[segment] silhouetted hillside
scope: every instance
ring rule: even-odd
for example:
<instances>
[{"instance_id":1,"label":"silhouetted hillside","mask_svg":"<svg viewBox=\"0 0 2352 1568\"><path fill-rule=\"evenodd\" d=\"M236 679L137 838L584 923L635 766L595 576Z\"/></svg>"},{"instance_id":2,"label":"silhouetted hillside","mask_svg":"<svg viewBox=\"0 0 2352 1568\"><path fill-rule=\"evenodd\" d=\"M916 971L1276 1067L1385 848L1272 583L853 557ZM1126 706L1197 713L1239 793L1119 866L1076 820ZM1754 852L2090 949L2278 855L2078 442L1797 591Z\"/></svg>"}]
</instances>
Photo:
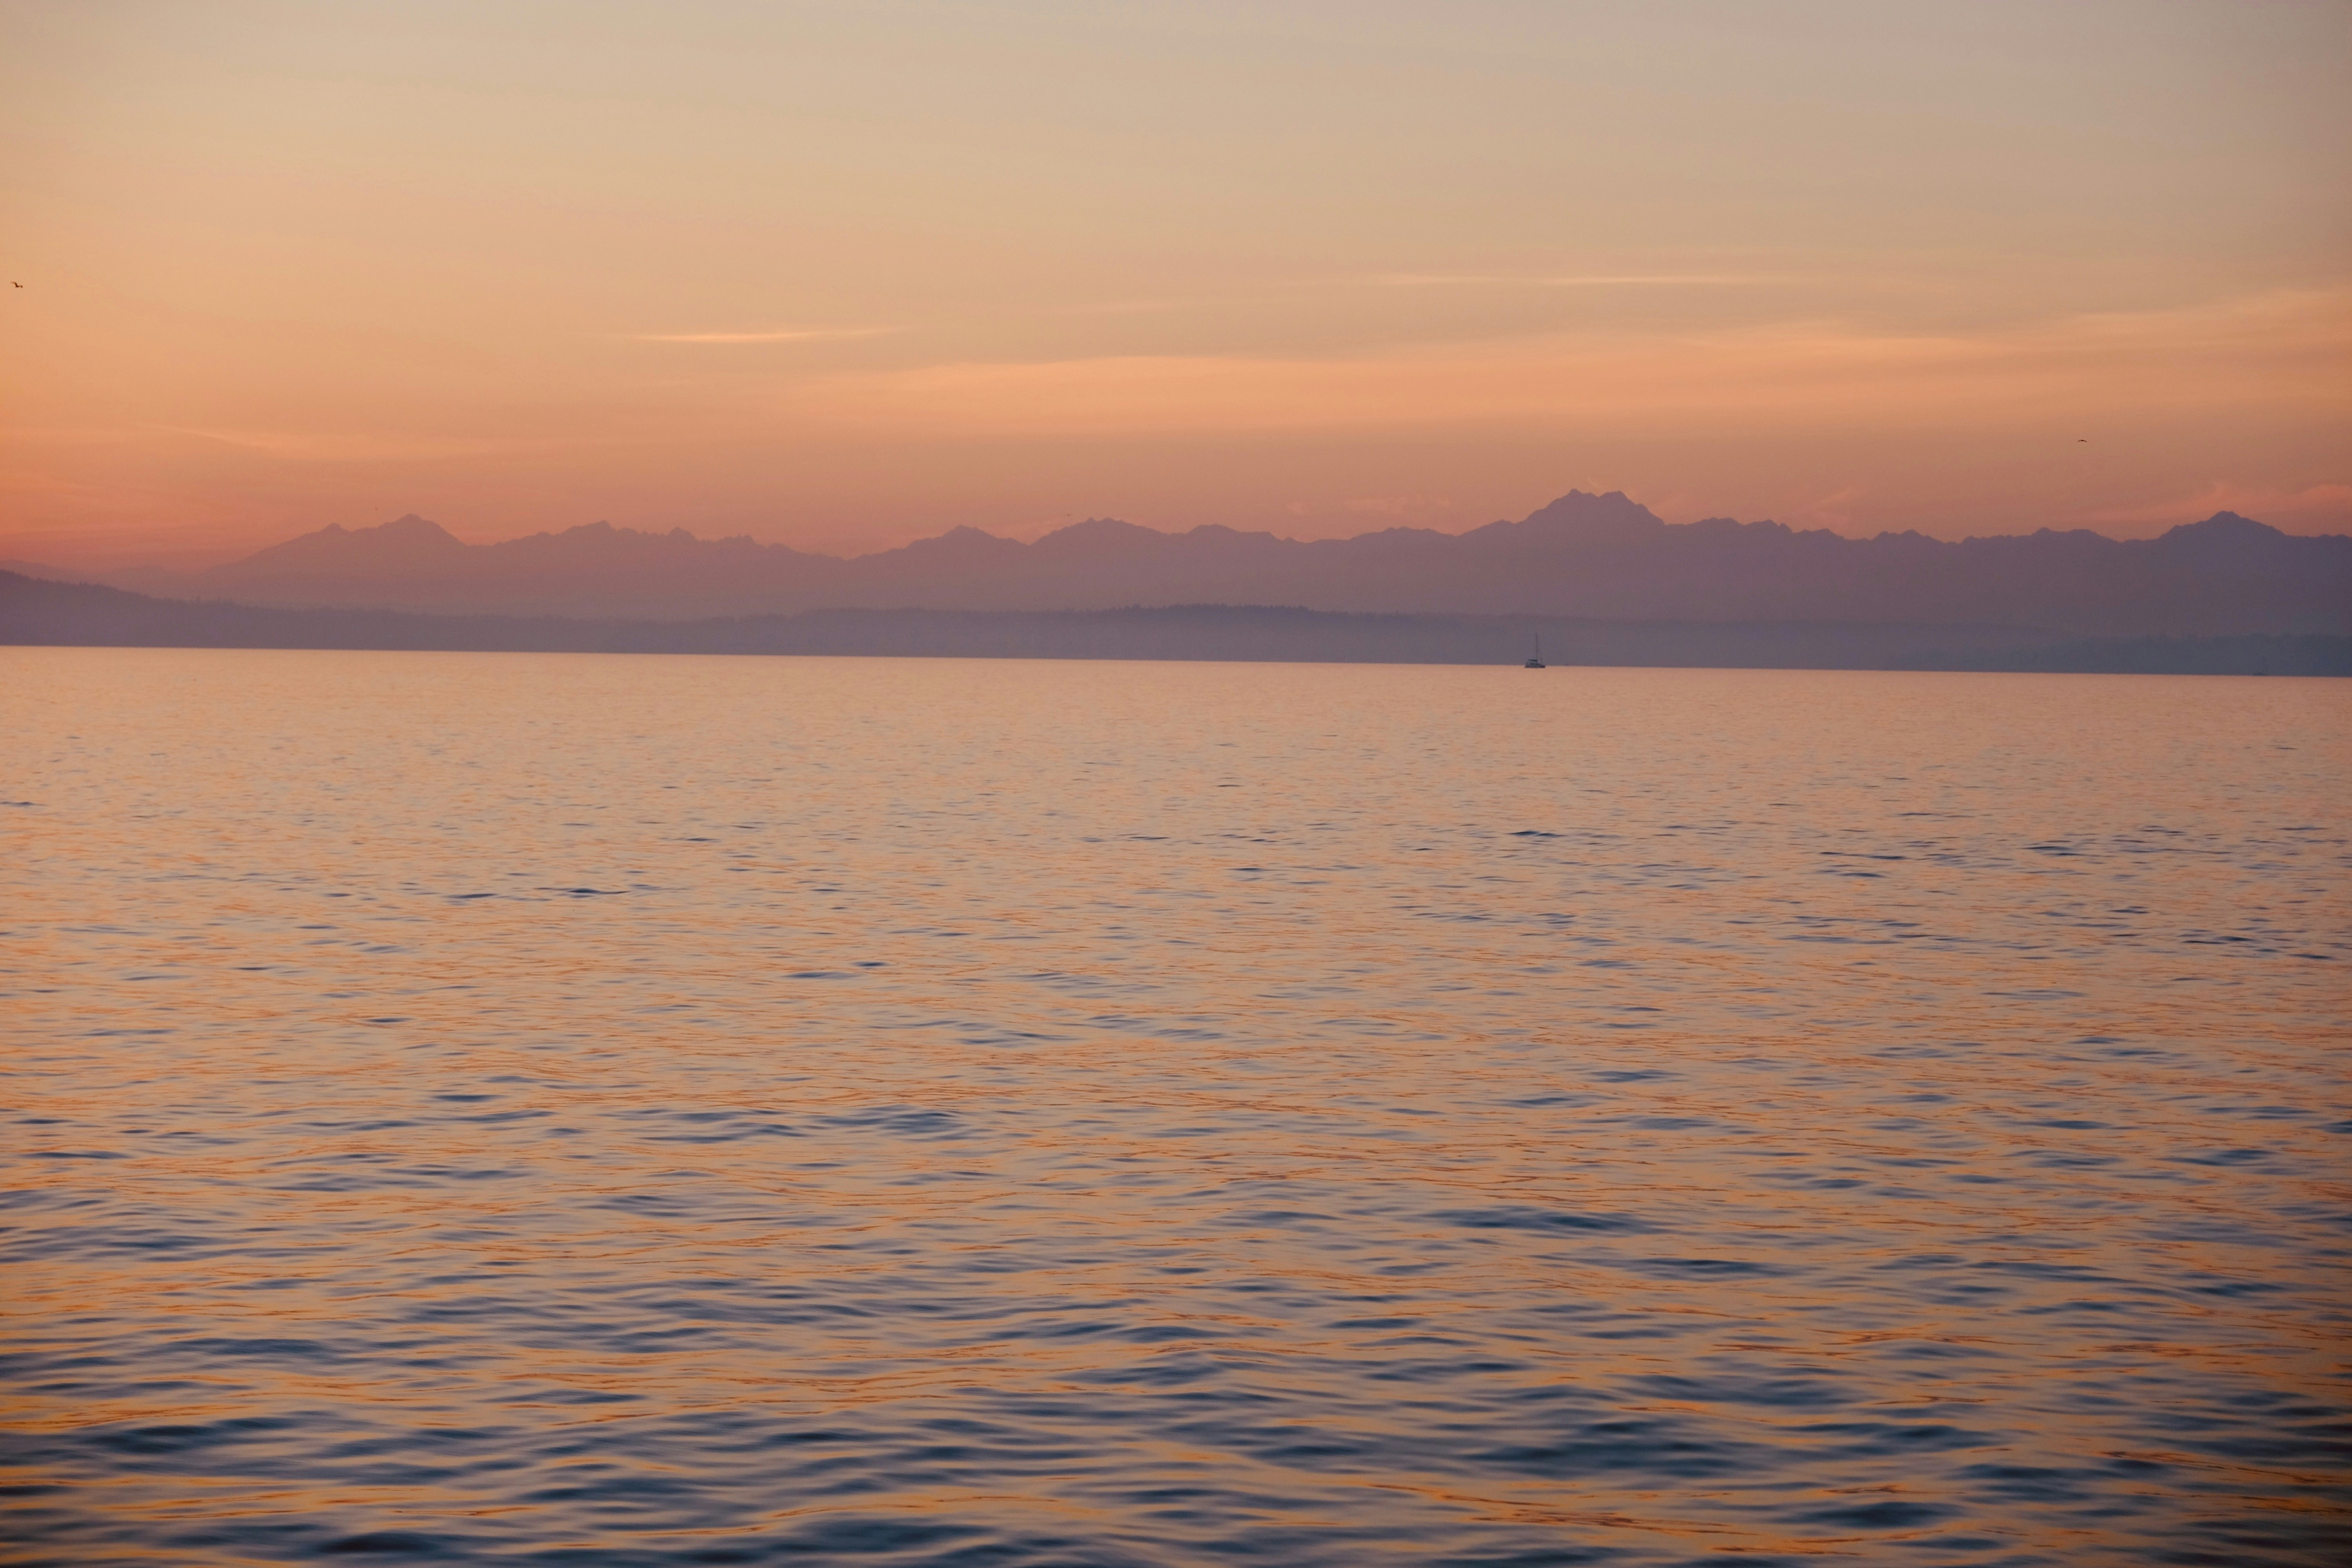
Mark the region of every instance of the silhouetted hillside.
<instances>
[{"instance_id":1,"label":"silhouetted hillside","mask_svg":"<svg viewBox=\"0 0 2352 1568\"><path fill-rule=\"evenodd\" d=\"M327 528L201 574L114 573L106 581L146 592L290 606L348 605L425 611L670 618L873 606L1032 611L1177 604L1288 604L1328 611L1757 623L1851 621L2044 626L2079 635L2352 633L2352 537L2294 537L2228 512L2147 541L2119 542L2084 531L1944 542L1908 532L1864 539L1720 519L1671 526L1621 494L1571 493L1526 518L1454 535L1402 527L1344 540L1304 542L1213 526L1169 534L1109 520L1087 520L1026 544L964 528L887 552L846 560L738 539L702 541L681 530L655 534L596 524L488 545L468 545L414 515L372 529Z\"/></svg>"},{"instance_id":2,"label":"silhouetted hillside","mask_svg":"<svg viewBox=\"0 0 2352 1568\"><path fill-rule=\"evenodd\" d=\"M1907 626L1879 624L1628 622L1565 617L1370 615L1276 606L1188 605L1051 612L849 610L682 621L424 615L383 610L303 610L160 599L99 585L59 583L0 571L0 643L82 646L1496 664L1517 664L1538 634L1549 661L1562 665L1830 668L2064 669L2192 673L2352 674L2352 637L2315 637L2066 640L2038 632L1995 626Z\"/></svg>"}]
</instances>

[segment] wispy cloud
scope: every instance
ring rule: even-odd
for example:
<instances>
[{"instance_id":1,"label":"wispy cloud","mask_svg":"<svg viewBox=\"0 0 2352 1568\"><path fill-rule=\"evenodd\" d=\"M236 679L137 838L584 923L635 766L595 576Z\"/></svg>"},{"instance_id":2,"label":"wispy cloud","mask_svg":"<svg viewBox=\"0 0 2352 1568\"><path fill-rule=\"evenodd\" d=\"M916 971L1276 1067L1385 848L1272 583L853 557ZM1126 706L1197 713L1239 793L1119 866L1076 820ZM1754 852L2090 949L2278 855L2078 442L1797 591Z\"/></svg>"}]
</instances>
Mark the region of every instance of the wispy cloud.
<instances>
[{"instance_id":1,"label":"wispy cloud","mask_svg":"<svg viewBox=\"0 0 2352 1568\"><path fill-rule=\"evenodd\" d=\"M1160 313L1178 310L1202 302L1173 299L1145 299L1084 303L1061 307L1057 313L1067 315L1115 315Z\"/></svg>"},{"instance_id":2,"label":"wispy cloud","mask_svg":"<svg viewBox=\"0 0 2352 1568\"><path fill-rule=\"evenodd\" d=\"M1380 274L1360 279L1368 285L1381 287L1486 286L1555 289L1634 286L1715 286L1764 283L1777 279L1755 275L1641 273L1637 274L1542 275L1437 274Z\"/></svg>"},{"instance_id":3,"label":"wispy cloud","mask_svg":"<svg viewBox=\"0 0 2352 1568\"><path fill-rule=\"evenodd\" d=\"M751 344L845 340L892 334L905 329L897 327L782 329L762 331L631 334L631 342L698 344Z\"/></svg>"},{"instance_id":4,"label":"wispy cloud","mask_svg":"<svg viewBox=\"0 0 2352 1568\"><path fill-rule=\"evenodd\" d=\"M354 462L417 460L543 449L572 444L557 438L469 437L353 432L225 429L159 425L150 428L297 462Z\"/></svg>"},{"instance_id":5,"label":"wispy cloud","mask_svg":"<svg viewBox=\"0 0 2352 1568\"><path fill-rule=\"evenodd\" d=\"M950 363L885 373L815 378L785 394L781 406L812 425L1025 435L1192 430L1259 430L1483 424L1591 428L1800 426L1827 420L1845 427L2063 421L2069 432L2087 410L2143 415L2227 408L2343 409L2342 362L2352 342L2352 296L2315 292L2272 295L2172 310L2066 318L1972 333L1888 334L1837 321L1797 322L1681 337L1565 333L1323 358L1144 355L1024 363Z\"/></svg>"}]
</instances>

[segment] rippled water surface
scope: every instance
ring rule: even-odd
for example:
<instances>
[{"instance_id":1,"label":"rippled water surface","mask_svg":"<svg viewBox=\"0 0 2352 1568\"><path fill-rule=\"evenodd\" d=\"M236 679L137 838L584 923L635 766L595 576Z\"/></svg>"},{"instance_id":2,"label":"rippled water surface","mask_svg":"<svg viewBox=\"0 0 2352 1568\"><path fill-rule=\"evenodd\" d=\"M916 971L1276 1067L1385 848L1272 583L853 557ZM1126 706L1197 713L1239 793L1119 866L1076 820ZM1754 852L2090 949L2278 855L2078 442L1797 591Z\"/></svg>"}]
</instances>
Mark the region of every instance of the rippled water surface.
<instances>
[{"instance_id":1,"label":"rippled water surface","mask_svg":"<svg viewBox=\"0 0 2352 1568\"><path fill-rule=\"evenodd\" d=\"M9 649L5 676L5 1420L0 1526L18 1561L261 1563L311 1558L942 1564L2320 1563L2351 1559L2347 1037L2351 681L2088 677Z\"/></svg>"}]
</instances>

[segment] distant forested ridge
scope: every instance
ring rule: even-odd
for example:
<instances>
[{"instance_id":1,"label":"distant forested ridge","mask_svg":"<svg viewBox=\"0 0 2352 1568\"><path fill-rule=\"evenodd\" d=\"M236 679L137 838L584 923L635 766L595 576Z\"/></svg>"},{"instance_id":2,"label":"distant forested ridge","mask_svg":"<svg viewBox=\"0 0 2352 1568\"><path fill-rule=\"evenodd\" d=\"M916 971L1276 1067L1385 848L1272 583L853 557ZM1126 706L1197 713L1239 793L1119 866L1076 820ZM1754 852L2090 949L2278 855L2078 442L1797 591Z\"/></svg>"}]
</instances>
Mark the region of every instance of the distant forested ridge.
<instances>
[{"instance_id":1,"label":"distant forested ridge","mask_svg":"<svg viewBox=\"0 0 2352 1568\"><path fill-rule=\"evenodd\" d=\"M1491 664L1518 664L1538 637L1548 662L1561 665L1887 669L2053 670L2298 675L2352 675L2352 636L2302 635L2084 639L2015 627L1841 623L1714 623L1504 616L1349 614L1287 606L1182 605L1084 611L827 610L683 621L418 614L392 610L297 609L159 598L94 584L60 583L0 571L0 644L262 648Z\"/></svg>"}]
</instances>

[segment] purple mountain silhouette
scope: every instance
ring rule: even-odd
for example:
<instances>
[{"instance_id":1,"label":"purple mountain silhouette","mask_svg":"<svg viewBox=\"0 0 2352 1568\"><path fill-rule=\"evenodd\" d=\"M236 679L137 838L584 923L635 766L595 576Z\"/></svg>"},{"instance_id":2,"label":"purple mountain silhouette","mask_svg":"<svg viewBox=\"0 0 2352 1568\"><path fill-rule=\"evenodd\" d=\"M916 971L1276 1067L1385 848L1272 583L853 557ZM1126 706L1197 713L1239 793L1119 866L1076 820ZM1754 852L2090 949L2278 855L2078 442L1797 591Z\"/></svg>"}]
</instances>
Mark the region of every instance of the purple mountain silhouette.
<instances>
[{"instance_id":1,"label":"purple mountain silhouette","mask_svg":"<svg viewBox=\"0 0 2352 1568\"><path fill-rule=\"evenodd\" d=\"M658 534L597 524L472 546L414 514L368 530L331 526L199 574L111 574L100 580L142 592L272 605L681 618L842 607L1045 611L1196 604L1289 605L1332 611L1568 616L1633 620L2009 624L2107 635L2352 632L2352 537L2294 537L2227 511L2147 541L2119 542L2083 530L1942 542L1910 532L1865 539L1720 518L1672 526L1622 494L1570 493L1517 521L1498 521L1457 536L1408 527L1310 543L1211 525L1171 533L1093 518L1025 544L965 527L888 551L845 560L738 538L703 541L681 529Z\"/></svg>"}]
</instances>

